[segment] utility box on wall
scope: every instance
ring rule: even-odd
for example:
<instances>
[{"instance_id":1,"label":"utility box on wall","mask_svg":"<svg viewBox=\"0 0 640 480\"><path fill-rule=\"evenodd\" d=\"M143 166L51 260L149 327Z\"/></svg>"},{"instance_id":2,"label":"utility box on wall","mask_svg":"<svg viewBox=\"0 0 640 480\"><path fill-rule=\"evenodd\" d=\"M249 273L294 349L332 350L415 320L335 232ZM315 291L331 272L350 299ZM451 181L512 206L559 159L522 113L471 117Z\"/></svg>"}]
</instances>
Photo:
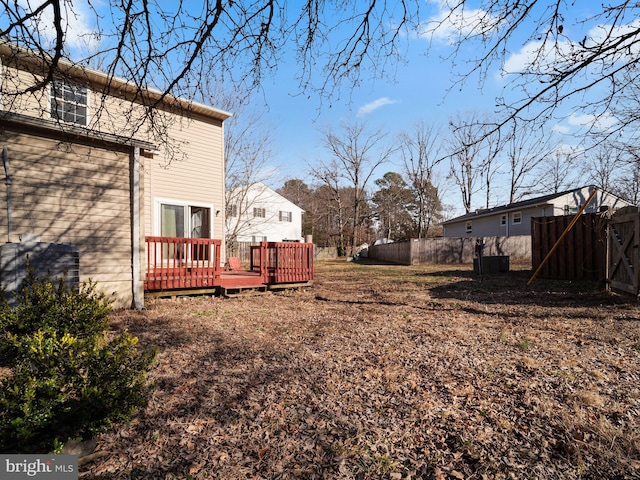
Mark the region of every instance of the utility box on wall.
<instances>
[{"instance_id":1,"label":"utility box on wall","mask_svg":"<svg viewBox=\"0 0 640 480\"><path fill-rule=\"evenodd\" d=\"M48 275L53 279L63 279L68 288L78 290L79 286L79 255L77 247L64 244L57 244L35 241L31 238L27 240L19 243L8 243L0 246L0 281L10 306L15 306L15 295L22 287L27 275L28 268L32 270L37 279L42 279Z\"/></svg>"}]
</instances>

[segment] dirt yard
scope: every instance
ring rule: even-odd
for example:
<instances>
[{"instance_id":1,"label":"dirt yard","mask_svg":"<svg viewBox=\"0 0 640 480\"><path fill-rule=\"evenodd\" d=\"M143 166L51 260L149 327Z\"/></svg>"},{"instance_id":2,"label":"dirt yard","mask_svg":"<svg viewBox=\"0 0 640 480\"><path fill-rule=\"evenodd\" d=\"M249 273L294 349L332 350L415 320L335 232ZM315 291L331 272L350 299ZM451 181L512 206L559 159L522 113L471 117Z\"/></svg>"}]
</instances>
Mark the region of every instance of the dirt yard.
<instances>
[{"instance_id":1,"label":"dirt yard","mask_svg":"<svg viewBox=\"0 0 640 480\"><path fill-rule=\"evenodd\" d=\"M539 280L527 288L528 269L481 278L467 266L385 266L329 261L316 264L316 284L310 289L228 298L204 297L149 301L147 311L114 313L114 325L138 336L142 346L158 346L159 355L150 379L157 385L150 403L133 422L102 435L92 460L80 466L80 479L569 479L640 479L640 305L632 300L598 291L598 285Z\"/></svg>"}]
</instances>

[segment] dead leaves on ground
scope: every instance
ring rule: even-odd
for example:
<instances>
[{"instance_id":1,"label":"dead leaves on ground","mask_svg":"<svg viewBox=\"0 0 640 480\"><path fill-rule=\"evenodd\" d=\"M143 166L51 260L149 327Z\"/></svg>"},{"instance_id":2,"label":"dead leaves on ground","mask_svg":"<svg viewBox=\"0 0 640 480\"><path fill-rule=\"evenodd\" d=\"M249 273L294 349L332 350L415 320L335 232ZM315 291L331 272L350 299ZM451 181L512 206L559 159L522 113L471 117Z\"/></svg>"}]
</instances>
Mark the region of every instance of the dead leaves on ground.
<instances>
[{"instance_id":1,"label":"dead leaves on ground","mask_svg":"<svg viewBox=\"0 0 640 480\"><path fill-rule=\"evenodd\" d=\"M487 278L478 287L471 273L466 277L441 275L426 282L407 276L389 282L377 280L378 269L354 265L333 278L330 266L319 265L316 285L310 290L229 299L201 298L156 301L144 313L120 312L114 319L118 328L128 328L145 344L158 345L161 349L152 378L157 386L149 405L132 423L109 431L99 439L100 458L83 466L80 478L281 479L355 479L634 478L640 459L640 348L640 307L603 296L573 305L565 297L590 298L579 292L524 291L515 277L510 297L502 285L491 287ZM519 304L515 296L526 295L526 304Z\"/></svg>"}]
</instances>

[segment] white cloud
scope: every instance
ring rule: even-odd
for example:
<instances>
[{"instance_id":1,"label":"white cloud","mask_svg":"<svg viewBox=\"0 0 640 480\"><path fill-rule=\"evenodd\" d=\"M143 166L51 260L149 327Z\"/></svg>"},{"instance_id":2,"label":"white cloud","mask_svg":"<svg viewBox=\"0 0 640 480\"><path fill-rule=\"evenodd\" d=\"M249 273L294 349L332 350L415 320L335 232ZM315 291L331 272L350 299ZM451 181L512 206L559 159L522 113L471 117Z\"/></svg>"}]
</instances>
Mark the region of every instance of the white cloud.
<instances>
[{"instance_id":1,"label":"white cloud","mask_svg":"<svg viewBox=\"0 0 640 480\"><path fill-rule=\"evenodd\" d=\"M501 77L502 76L530 71L535 71L543 74L552 72L554 65L562 64L568 58L572 58L571 50L576 46L570 42L564 41L559 41L555 43L536 41L526 43L519 52L515 53L508 57L502 67Z\"/></svg>"},{"instance_id":2,"label":"white cloud","mask_svg":"<svg viewBox=\"0 0 640 480\"><path fill-rule=\"evenodd\" d=\"M594 128L605 131L619 123L619 120L613 115L609 113L605 113L597 116L590 114L586 114L580 115L572 113L568 119L568 124L581 127Z\"/></svg>"},{"instance_id":3,"label":"white cloud","mask_svg":"<svg viewBox=\"0 0 640 480\"><path fill-rule=\"evenodd\" d=\"M95 13L87 1L74 1L72 5L66 2L62 3L62 27L65 34L65 47L69 50L94 50L98 47L100 42L98 36ZM54 25L53 7L49 7L44 10L34 22L33 24L40 34L44 38L51 43L55 42L56 36ZM23 8L28 11L33 11L39 7L36 2L25 0L19 0Z\"/></svg>"},{"instance_id":4,"label":"white cloud","mask_svg":"<svg viewBox=\"0 0 640 480\"><path fill-rule=\"evenodd\" d=\"M417 36L441 41L450 44L454 44L460 36L476 33L486 33L494 29L499 22L487 12L481 9L458 8L452 12L445 0L440 0L437 2L426 2L429 3L437 3L438 7L438 13L429 18L423 25L422 32Z\"/></svg>"},{"instance_id":5,"label":"white cloud","mask_svg":"<svg viewBox=\"0 0 640 480\"><path fill-rule=\"evenodd\" d=\"M570 132L570 128L566 126L558 124L557 124L552 127L552 132L564 135L564 134L568 134Z\"/></svg>"},{"instance_id":6,"label":"white cloud","mask_svg":"<svg viewBox=\"0 0 640 480\"><path fill-rule=\"evenodd\" d=\"M390 99L389 97L381 97L359 108L357 114L358 117L362 117L369 114L378 109L384 106L393 104L398 103L397 100Z\"/></svg>"}]
</instances>

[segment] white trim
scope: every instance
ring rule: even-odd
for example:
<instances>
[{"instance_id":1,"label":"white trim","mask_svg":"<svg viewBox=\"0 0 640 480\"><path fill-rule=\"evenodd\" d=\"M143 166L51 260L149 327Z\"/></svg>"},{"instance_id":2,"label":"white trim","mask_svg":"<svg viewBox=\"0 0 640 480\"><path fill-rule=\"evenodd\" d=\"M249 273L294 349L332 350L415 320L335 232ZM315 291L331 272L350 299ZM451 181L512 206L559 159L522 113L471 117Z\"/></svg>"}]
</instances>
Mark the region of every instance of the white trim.
<instances>
[{"instance_id":1,"label":"white trim","mask_svg":"<svg viewBox=\"0 0 640 480\"><path fill-rule=\"evenodd\" d=\"M210 203L204 203L185 200L179 200L160 197L154 197L154 221L153 227L154 235L159 236L161 231L161 213L160 215L161 204L165 204L176 205L186 207L199 207L208 208L210 213L210 238L214 238L214 216L215 214L214 205ZM189 215L185 215L185 219L189 219Z\"/></svg>"},{"instance_id":2,"label":"white trim","mask_svg":"<svg viewBox=\"0 0 640 480\"><path fill-rule=\"evenodd\" d=\"M523 221L522 215L522 211L517 211L512 213L512 224L514 225L518 225L522 224L522 219ZM516 218L520 219L518 220L520 221L516 221Z\"/></svg>"}]
</instances>

